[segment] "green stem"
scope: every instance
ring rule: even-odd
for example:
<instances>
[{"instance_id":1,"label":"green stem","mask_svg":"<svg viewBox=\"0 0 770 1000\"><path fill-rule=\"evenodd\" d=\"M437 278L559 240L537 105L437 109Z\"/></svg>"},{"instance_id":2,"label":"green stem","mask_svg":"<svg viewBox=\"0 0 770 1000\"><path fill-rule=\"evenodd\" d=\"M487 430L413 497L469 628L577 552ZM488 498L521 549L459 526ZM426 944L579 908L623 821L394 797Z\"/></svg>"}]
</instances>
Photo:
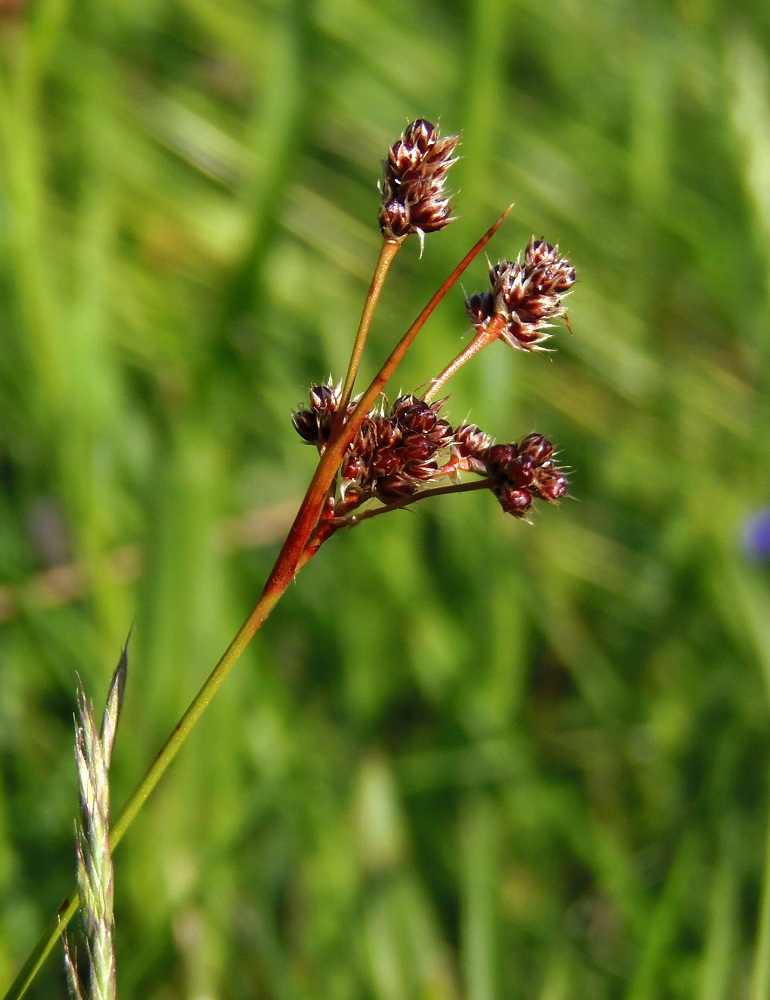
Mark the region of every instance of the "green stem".
<instances>
[{"instance_id":1,"label":"green stem","mask_svg":"<svg viewBox=\"0 0 770 1000\"><path fill-rule=\"evenodd\" d=\"M312 555L315 549L307 547L322 510L328 491L348 446L365 416L419 331L447 292L495 233L510 211L510 206L468 253L434 295L388 358L338 435L330 441L318 465L298 512L257 603L126 802L111 830L110 841L112 849L120 842L136 816L250 641L271 612L299 569ZM78 907L80 899L74 887L62 903L6 994L3 1000L20 1000ZM383 266L384 250L378 262L377 271ZM374 294L374 301L381 285Z\"/></svg>"},{"instance_id":2,"label":"green stem","mask_svg":"<svg viewBox=\"0 0 770 1000\"><path fill-rule=\"evenodd\" d=\"M768 995L770 988L770 825L767 834L765 849L765 867L761 891L759 910L759 918L755 941L750 983L748 994L750 1000L764 1000Z\"/></svg>"},{"instance_id":3,"label":"green stem","mask_svg":"<svg viewBox=\"0 0 770 1000\"><path fill-rule=\"evenodd\" d=\"M264 591L256 605L201 688L124 805L110 831L110 846L113 850L120 842L145 802L173 760L188 736L255 633L280 598L282 591L274 590L268 593ZM16 1000L23 996L59 937L79 908L78 890L74 887L60 906L5 996L5 1000Z\"/></svg>"}]
</instances>

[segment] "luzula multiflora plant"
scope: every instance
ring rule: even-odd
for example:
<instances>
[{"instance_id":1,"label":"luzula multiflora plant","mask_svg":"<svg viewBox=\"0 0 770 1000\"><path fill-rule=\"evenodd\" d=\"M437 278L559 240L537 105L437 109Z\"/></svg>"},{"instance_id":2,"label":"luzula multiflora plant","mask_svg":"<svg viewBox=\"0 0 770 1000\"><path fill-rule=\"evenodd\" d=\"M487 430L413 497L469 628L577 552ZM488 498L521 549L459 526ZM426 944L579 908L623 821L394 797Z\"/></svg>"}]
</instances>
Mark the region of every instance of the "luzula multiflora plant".
<instances>
[{"instance_id":1,"label":"luzula multiflora plant","mask_svg":"<svg viewBox=\"0 0 770 1000\"><path fill-rule=\"evenodd\" d=\"M498 341L522 351L541 351L553 321L565 317L564 297L575 282L575 271L555 246L534 237L517 261L504 260L489 267L490 288L469 297L465 307L473 333L466 346L420 394L401 395L390 404L383 396L386 385L428 317L504 222L510 207L476 243L427 303L365 390L354 398L353 390L376 306L392 261L405 239L417 235L422 248L426 235L443 229L454 220L445 186L460 136L441 137L438 127L423 119L411 123L388 153L380 188L379 224L383 239L344 380L314 384L308 404L294 413L294 426L303 440L317 449L321 459L258 601L117 817L109 837L112 848L119 842L237 660L300 569L337 530L437 495L489 489L507 513L525 520L538 500L554 504L567 495L568 481L554 461L553 444L541 434L530 434L516 442L498 443L472 423L451 424L445 417L446 399L440 396L450 377L482 349ZM5 998L21 997L77 906L79 894L73 889Z\"/></svg>"}]
</instances>

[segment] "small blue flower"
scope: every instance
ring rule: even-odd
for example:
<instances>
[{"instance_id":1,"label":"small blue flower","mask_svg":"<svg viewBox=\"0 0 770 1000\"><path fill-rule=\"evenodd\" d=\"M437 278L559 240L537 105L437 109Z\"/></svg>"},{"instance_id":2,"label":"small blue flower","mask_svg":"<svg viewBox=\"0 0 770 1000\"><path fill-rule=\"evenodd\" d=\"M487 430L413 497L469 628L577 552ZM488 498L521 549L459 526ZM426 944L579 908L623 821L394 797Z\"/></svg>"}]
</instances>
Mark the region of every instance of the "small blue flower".
<instances>
[{"instance_id":1,"label":"small blue flower","mask_svg":"<svg viewBox=\"0 0 770 1000\"><path fill-rule=\"evenodd\" d=\"M770 507L764 507L753 514L745 523L743 529L743 548L746 555L757 562L770 562Z\"/></svg>"}]
</instances>

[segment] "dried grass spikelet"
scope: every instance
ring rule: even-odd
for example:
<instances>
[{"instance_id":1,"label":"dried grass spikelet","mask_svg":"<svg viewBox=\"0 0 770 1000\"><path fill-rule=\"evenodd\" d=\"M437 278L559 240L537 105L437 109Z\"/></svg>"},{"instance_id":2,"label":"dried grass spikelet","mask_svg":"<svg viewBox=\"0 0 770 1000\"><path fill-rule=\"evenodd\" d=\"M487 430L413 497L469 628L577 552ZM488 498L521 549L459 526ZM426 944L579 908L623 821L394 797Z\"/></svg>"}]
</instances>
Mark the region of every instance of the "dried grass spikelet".
<instances>
[{"instance_id":1,"label":"dried grass spikelet","mask_svg":"<svg viewBox=\"0 0 770 1000\"><path fill-rule=\"evenodd\" d=\"M77 693L78 710L75 731L75 752L80 804L80 821L76 828L77 878L88 963L88 992L85 993L65 937L65 966L70 994L77 1000L115 1000L116 988L114 906L114 875L109 836L110 799L109 788L109 770L116 732L122 706L128 665L126 645L122 652L112 680L102 720L101 731L97 728L92 705L87 698L79 677Z\"/></svg>"}]
</instances>

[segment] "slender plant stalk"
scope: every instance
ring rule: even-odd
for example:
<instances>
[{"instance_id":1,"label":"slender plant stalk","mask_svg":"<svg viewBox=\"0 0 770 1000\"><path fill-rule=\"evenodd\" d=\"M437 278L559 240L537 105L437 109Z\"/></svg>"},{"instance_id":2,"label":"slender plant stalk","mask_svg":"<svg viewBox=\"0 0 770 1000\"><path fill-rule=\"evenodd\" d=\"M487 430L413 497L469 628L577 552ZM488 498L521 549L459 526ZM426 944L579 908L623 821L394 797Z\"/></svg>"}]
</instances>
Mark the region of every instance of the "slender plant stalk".
<instances>
[{"instance_id":1,"label":"slender plant stalk","mask_svg":"<svg viewBox=\"0 0 770 1000\"><path fill-rule=\"evenodd\" d=\"M750 1000L765 1000L770 990L770 826L769 824L766 843L765 867L759 909L759 919L755 942L750 983L748 994Z\"/></svg>"},{"instance_id":2,"label":"slender plant stalk","mask_svg":"<svg viewBox=\"0 0 770 1000\"><path fill-rule=\"evenodd\" d=\"M467 361L481 350L499 338L501 329L504 324L503 320L500 316L492 318L487 326L479 330L471 341L445 368L438 377L432 380L429 387L422 397L425 402L430 403L438 394L446 383Z\"/></svg>"},{"instance_id":3,"label":"slender plant stalk","mask_svg":"<svg viewBox=\"0 0 770 1000\"><path fill-rule=\"evenodd\" d=\"M505 220L513 207L511 203L456 267L439 288L393 350L368 388L362 396L345 428L343 439L344 443L339 455L341 461L345 449L355 435L357 428L402 359L411 344L437 306L465 270L491 239Z\"/></svg>"},{"instance_id":4,"label":"slender plant stalk","mask_svg":"<svg viewBox=\"0 0 770 1000\"><path fill-rule=\"evenodd\" d=\"M343 384L339 412L340 419L343 420L353 389L376 306L391 264L403 241L384 239L381 247L380 254L365 303L355 340L347 373Z\"/></svg>"},{"instance_id":5,"label":"slender plant stalk","mask_svg":"<svg viewBox=\"0 0 770 1000\"><path fill-rule=\"evenodd\" d=\"M407 496L380 507L368 509L359 514L352 513L348 517L347 523L357 524L383 514L396 510L405 508L423 500L443 495L477 491L490 489L491 480L487 478L468 482L448 484L443 486L426 489L414 496Z\"/></svg>"},{"instance_id":6,"label":"slender plant stalk","mask_svg":"<svg viewBox=\"0 0 770 1000\"><path fill-rule=\"evenodd\" d=\"M258 601L124 805L111 830L110 845L114 851L140 810L254 635L266 619L299 570L319 547L308 544L321 514L327 494L348 446L367 413L429 317L443 298L500 227L511 210L510 205L460 262L437 290L386 360L348 419L331 439L321 458L298 512ZM74 887L60 906L6 994L4 1000L20 1000L79 906L78 890ZM368 296L376 301L394 251L386 253L383 247ZM358 337L364 336L371 323L373 310L365 308Z\"/></svg>"}]
</instances>

